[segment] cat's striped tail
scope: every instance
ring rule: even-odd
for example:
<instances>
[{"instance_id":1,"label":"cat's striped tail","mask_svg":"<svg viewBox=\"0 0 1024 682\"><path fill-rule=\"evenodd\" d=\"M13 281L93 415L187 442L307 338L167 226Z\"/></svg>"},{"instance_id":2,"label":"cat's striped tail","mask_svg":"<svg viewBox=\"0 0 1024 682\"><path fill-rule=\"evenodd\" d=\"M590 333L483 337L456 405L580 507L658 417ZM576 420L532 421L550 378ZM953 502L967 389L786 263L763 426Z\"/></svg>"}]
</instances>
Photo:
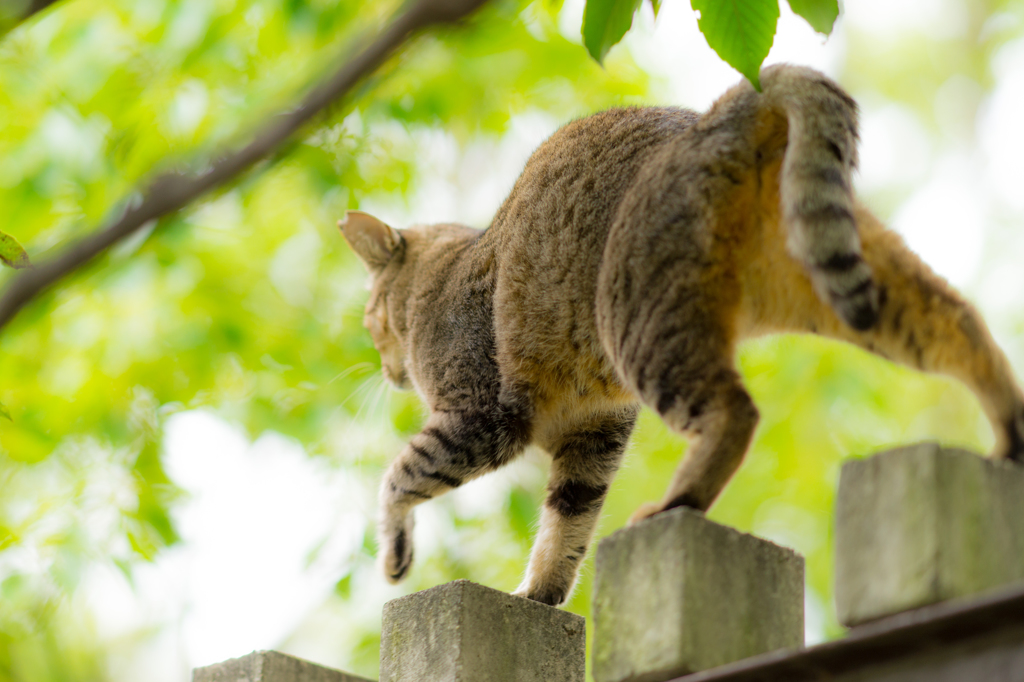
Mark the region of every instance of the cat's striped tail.
<instances>
[{"instance_id":1,"label":"cat's striped tail","mask_svg":"<svg viewBox=\"0 0 1024 682\"><path fill-rule=\"evenodd\" d=\"M855 102L832 81L822 74L809 68L780 65L762 71L763 104L788 118L788 140L780 177L780 195L782 214L788 233L787 247L790 253L805 265L817 293L852 328L859 330L871 328L879 318L880 296L869 266L863 259L854 214L851 174L857 163L857 107Z\"/></svg>"}]
</instances>

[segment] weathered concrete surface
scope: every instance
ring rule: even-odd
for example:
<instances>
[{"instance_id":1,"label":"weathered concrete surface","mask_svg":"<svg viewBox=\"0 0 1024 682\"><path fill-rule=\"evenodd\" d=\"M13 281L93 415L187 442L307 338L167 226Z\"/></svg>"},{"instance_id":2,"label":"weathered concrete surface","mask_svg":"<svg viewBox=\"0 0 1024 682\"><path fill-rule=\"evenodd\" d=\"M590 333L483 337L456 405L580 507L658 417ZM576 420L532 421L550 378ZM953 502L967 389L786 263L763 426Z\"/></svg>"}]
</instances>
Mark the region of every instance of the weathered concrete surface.
<instances>
[{"instance_id":1,"label":"weathered concrete surface","mask_svg":"<svg viewBox=\"0 0 1024 682\"><path fill-rule=\"evenodd\" d=\"M601 542L597 551L593 617L594 636L592 673L596 682L658 682L777 649L802 647L804 634L804 559L791 550L707 520L698 512L680 507L615 533Z\"/></svg>"},{"instance_id":2,"label":"weathered concrete surface","mask_svg":"<svg viewBox=\"0 0 1024 682\"><path fill-rule=\"evenodd\" d=\"M192 678L193 682L371 682L365 678L357 677L274 651L256 651L246 656L195 669Z\"/></svg>"},{"instance_id":3,"label":"weathered concrete surface","mask_svg":"<svg viewBox=\"0 0 1024 682\"><path fill-rule=\"evenodd\" d=\"M381 652L381 682L585 682L585 622L580 616L464 580L460 580L388 602L384 607Z\"/></svg>"},{"instance_id":4,"label":"weathered concrete surface","mask_svg":"<svg viewBox=\"0 0 1024 682\"><path fill-rule=\"evenodd\" d=\"M940 448L936 443L925 443L882 453L867 459L846 462L842 470L836 507L835 597L839 622L852 626L917 607L972 594L1024 579L1024 468L1009 462L993 461L962 450Z\"/></svg>"},{"instance_id":5,"label":"weathered concrete surface","mask_svg":"<svg viewBox=\"0 0 1024 682\"><path fill-rule=\"evenodd\" d=\"M769 653L678 679L672 682L876 682L1021 682L1024 678L1024 585L1019 584L967 599L956 599L888 617L853 629L843 638L796 651Z\"/></svg>"}]
</instances>

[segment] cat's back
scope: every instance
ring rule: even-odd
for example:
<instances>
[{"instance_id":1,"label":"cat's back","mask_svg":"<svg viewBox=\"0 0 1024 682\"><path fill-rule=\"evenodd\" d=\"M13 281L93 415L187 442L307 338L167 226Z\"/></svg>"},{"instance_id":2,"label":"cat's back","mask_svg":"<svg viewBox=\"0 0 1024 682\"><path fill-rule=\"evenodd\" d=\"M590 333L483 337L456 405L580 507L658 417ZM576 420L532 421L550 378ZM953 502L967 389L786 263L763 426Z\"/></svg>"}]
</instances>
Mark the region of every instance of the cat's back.
<instances>
[{"instance_id":1,"label":"cat's back","mask_svg":"<svg viewBox=\"0 0 1024 682\"><path fill-rule=\"evenodd\" d=\"M494 307L499 356L528 375L542 375L554 383L577 384L589 377L579 388L582 393L607 383L613 387L617 382L605 362L593 319L593 306L601 258L615 211L645 161L666 143L684 133L699 118L695 112L679 108L655 107L614 109L571 122L556 132L535 151L480 243L493 251L497 268Z\"/></svg>"},{"instance_id":2,"label":"cat's back","mask_svg":"<svg viewBox=\"0 0 1024 682\"><path fill-rule=\"evenodd\" d=\"M499 239L507 249L522 236L522 243L534 243L539 230L557 239L578 238L604 230L619 199L632 181L642 161L653 149L680 134L697 120L698 116L694 111L671 107L635 107L608 110L570 122L551 135L531 156L488 230L488 239Z\"/></svg>"},{"instance_id":3,"label":"cat's back","mask_svg":"<svg viewBox=\"0 0 1024 682\"><path fill-rule=\"evenodd\" d=\"M599 257L617 206L645 160L663 144L681 134L698 119L694 111L671 107L635 107L608 110L573 121L559 129L534 152L483 238L483 243L493 245L500 268L512 277L519 265L531 270L559 272L576 267L586 254Z\"/></svg>"}]
</instances>

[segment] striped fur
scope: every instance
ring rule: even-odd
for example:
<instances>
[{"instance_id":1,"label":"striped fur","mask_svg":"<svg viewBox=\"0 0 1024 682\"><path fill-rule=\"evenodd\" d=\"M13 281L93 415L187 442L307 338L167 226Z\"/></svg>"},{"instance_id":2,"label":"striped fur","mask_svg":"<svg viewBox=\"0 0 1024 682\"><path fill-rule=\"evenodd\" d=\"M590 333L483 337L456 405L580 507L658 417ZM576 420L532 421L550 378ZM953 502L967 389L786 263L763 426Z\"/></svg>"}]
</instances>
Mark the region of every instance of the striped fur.
<instances>
[{"instance_id":1,"label":"striped fur","mask_svg":"<svg viewBox=\"0 0 1024 682\"><path fill-rule=\"evenodd\" d=\"M762 72L763 94L743 83L730 90L704 114L666 107L612 110L569 123L538 148L486 232L448 223L395 230L367 214L353 213L341 224L346 238L374 276L365 322L380 353L384 373L395 385L416 388L431 412L425 424L391 464L380 488L379 546L382 570L392 582L406 577L413 561L413 507L511 461L532 443L552 456L549 486L530 562L518 594L549 604L562 604L570 593L641 405L654 409L671 428L689 437L690 445L662 500L637 510L638 519L679 505L708 509L743 460L759 414L733 363L738 341L767 332L811 332L838 339L922 370L953 375L975 391L997 434L996 456L1024 459L1024 396L979 314L853 198L850 177L856 162L856 107L849 97L823 75L799 67L773 67Z\"/></svg>"},{"instance_id":2,"label":"striped fur","mask_svg":"<svg viewBox=\"0 0 1024 682\"><path fill-rule=\"evenodd\" d=\"M864 260L853 214L854 207L851 174L857 163L857 104L830 80L810 69L766 69L763 106L784 112L788 125L788 142L780 178L780 197L784 219L788 226L788 247L791 254L806 266L815 289L824 301L830 303L840 317L854 329L863 331L875 324L879 310L879 292L872 279L870 267Z\"/></svg>"}]
</instances>

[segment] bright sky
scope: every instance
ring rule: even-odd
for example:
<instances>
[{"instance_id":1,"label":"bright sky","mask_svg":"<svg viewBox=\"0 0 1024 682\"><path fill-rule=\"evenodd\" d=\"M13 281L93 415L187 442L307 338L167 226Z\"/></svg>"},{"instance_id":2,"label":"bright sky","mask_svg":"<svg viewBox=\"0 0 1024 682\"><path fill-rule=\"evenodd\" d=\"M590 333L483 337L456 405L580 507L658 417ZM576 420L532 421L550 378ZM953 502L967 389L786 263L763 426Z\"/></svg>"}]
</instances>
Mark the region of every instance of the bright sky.
<instances>
[{"instance_id":1,"label":"bright sky","mask_svg":"<svg viewBox=\"0 0 1024 682\"><path fill-rule=\"evenodd\" d=\"M143 627L165 625L136 659L121 659L116 672L120 679L185 682L190 668L276 646L328 596L344 565L361 544L364 519L373 514L373 488L310 460L294 442L268 435L251 444L239 430L204 412L189 412L172 417L167 426L168 474L192 495L176 512L184 543L140 571L134 593L119 573L99 570L85 588L103 634L114 641ZM916 188L893 215L892 223L936 270L974 297L1002 339L1009 335L998 323L1024 290L1024 191L1024 126L1019 125L1024 103L1024 41L1007 46L997 60L995 91L983 105L978 148L938 147L911 111L898 105L863 101L862 170L857 183L866 191L900 184ZM427 141L431 165L439 171L413 200L408 214L393 206L371 207L396 224L450 219L485 225L535 147L558 123L536 115L520 116L507 138L458 153L444 133L431 133ZM708 49L686 2L664 3L655 31L648 9L641 19L641 31L628 37L628 46L643 67L668 79L670 102L703 109L740 77ZM889 40L908 30L950 35L962 26L960 5L953 0L860 0L848 4L844 21ZM826 43L784 6L771 62L790 61L833 72L845 49L842 25ZM501 482L487 478L459 492L459 504L486 506ZM305 654L326 663L337 661L338 638L331 643L309 642ZM570 0L563 19L566 35L579 35L582 0ZM952 109L976 85L953 80L940 93ZM810 603L807 622L809 641L821 640L821 605ZM376 605L397 593L382 584L379 594L361 596ZM1024 373L1024 348L1010 348L1020 375ZM372 624L380 614L368 612L357 616ZM991 267L978 272L983 255ZM430 540L417 551L430 552Z\"/></svg>"}]
</instances>

